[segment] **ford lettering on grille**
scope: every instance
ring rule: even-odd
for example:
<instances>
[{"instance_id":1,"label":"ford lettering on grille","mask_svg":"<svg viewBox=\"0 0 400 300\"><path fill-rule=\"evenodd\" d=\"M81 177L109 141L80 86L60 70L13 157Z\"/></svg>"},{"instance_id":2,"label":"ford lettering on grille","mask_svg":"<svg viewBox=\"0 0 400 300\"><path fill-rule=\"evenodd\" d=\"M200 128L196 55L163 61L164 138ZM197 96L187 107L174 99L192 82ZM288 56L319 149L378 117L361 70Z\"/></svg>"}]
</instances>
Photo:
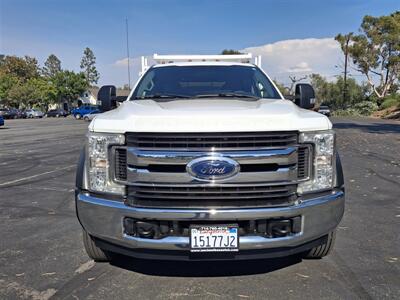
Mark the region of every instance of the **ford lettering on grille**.
<instances>
[{"instance_id":1,"label":"ford lettering on grille","mask_svg":"<svg viewBox=\"0 0 400 300\"><path fill-rule=\"evenodd\" d=\"M194 177L200 180L212 181L220 179L225 179L233 176L238 173L240 168L238 163L234 160L226 157L214 156L206 156L208 157L203 157L192 160L186 167L188 173Z\"/></svg>"}]
</instances>

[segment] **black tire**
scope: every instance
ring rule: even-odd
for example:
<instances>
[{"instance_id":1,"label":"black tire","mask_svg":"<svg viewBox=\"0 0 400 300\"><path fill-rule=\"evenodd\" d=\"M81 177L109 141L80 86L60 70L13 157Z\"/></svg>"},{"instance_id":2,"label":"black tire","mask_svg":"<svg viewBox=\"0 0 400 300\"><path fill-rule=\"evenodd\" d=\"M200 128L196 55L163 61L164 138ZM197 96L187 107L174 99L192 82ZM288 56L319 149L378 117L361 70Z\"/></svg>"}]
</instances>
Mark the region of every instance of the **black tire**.
<instances>
[{"instance_id":1,"label":"black tire","mask_svg":"<svg viewBox=\"0 0 400 300\"><path fill-rule=\"evenodd\" d=\"M75 115L75 118L79 120L80 119L82 118L82 115L78 113L78 114Z\"/></svg>"},{"instance_id":2,"label":"black tire","mask_svg":"<svg viewBox=\"0 0 400 300\"><path fill-rule=\"evenodd\" d=\"M328 236L327 240L325 243L315 247L309 250L308 252L304 253L304 258L311 259L319 259L328 255L332 250L333 249L336 237L336 230L335 230L328 234Z\"/></svg>"},{"instance_id":3,"label":"black tire","mask_svg":"<svg viewBox=\"0 0 400 300\"><path fill-rule=\"evenodd\" d=\"M83 241L85 249L89 257L93 259L94 261L99 262L106 262L110 260L110 254L97 246L96 245L92 237L84 230L83 231Z\"/></svg>"}]
</instances>

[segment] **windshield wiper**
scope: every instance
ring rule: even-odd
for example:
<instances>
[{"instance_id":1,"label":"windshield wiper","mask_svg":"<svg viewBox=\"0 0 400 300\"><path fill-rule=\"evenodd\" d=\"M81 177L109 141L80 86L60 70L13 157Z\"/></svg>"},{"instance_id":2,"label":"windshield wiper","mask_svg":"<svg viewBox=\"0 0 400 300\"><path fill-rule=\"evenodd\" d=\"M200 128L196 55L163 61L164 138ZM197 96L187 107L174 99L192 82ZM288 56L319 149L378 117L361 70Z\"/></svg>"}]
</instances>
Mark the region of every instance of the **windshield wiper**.
<instances>
[{"instance_id":1,"label":"windshield wiper","mask_svg":"<svg viewBox=\"0 0 400 300\"><path fill-rule=\"evenodd\" d=\"M174 94L155 94L153 95L148 95L141 97L133 97L130 99L136 100L153 99L185 99L190 98L190 96Z\"/></svg>"},{"instance_id":2,"label":"windshield wiper","mask_svg":"<svg viewBox=\"0 0 400 300\"><path fill-rule=\"evenodd\" d=\"M194 96L194 98L235 98L247 98L257 100L261 98L259 97L247 94L237 93L225 92L227 93L206 94L202 94Z\"/></svg>"}]
</instances>

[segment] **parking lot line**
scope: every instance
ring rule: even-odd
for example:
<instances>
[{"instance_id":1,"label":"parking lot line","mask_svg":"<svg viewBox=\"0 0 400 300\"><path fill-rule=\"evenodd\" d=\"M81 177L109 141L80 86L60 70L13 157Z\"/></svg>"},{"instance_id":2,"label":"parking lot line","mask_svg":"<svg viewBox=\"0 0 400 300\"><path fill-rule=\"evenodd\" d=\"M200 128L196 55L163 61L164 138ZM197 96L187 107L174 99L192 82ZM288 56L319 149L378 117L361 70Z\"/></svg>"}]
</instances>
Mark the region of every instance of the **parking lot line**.
<instances>
[{"instance_id":1,"label":"parking lot line","mask_svg":"<svg viewBox=\"0 0 400 300\"><path fill-rule=\"evenodd\" d=\"M27 180L31 179L45 175L53 173L59 171L64 170L73 167L77 166L74 164L62 168L58 168L54 170L41 173L37 174L11 181L0 183L0 188L1 186L5 186L7 185L16 183Z\"/></svg>"}]
</instances>

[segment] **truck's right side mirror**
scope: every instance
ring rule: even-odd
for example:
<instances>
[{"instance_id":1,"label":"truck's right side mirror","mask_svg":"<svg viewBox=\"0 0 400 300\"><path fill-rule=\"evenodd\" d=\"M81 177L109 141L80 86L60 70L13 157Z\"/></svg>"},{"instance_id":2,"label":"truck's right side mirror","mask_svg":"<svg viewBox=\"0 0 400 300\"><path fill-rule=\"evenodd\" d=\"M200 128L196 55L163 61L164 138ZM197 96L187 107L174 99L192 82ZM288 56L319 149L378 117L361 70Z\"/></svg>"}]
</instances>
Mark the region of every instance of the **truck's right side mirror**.
<instances>
[{"instance_id":1,"label":"truck's right side mirror","mask_svg":"<svg viewBox=\"0 0 400 300\"><path fill-rule=\"evenodd\" d=\"M313 88L310 84L302 83L298 84L296 84L295 91L295 104L302 108L306 109L310 109L314 108L315 102L315 92Z\"/></svg>"},{"instance_id":2,"label":"truck's right side mirror","mask_svg":"<svg viewBox=\"0 0 400 300\"><path fill-rule=\"evenodd\" d=\"M116 87L111 85L105 85L107 86L102 86L98 92L97 99L99 103L102 112L108 111L116 107Z\"/></svg>"}]
</instances>

